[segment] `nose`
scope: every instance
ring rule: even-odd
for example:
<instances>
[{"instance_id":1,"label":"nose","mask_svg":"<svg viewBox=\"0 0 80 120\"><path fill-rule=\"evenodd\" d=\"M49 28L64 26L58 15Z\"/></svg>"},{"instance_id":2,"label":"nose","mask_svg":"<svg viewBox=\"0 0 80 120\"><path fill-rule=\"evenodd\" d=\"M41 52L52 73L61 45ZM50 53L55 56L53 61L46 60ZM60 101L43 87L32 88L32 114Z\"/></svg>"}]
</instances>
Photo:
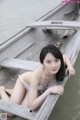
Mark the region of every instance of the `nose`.
<instances>
[{"instance_id":1,"label":"nose","mask_svg":"<svg viewBox=\"0 0 80 120\"><path fill-rule=\"evenodd\" d=\"M52 64L53 69L54 68L56 67L56 63L54 61Z\"/></svg>"}]
</instances>

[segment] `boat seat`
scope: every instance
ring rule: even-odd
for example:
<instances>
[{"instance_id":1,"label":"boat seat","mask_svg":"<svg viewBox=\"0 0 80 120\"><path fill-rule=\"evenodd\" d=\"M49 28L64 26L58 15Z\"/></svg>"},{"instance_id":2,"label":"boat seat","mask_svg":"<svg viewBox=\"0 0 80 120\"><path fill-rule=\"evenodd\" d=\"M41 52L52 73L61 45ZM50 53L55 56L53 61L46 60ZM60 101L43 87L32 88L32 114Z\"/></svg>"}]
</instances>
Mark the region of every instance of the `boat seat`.
<instances>
[{"instance_id":1,"label":"boat seat","mask_svg":"<svg viewBox=\"0 0 80 120\"><path fill-rule=\"evenodd\" d=\"M30 109L27 108L23 106L21 106L17 104L9 102L4 101L0 99L0 109L4 111L9 112L21 117L26 119L27 117L27 120L29 119L30 120L36 120L34 119L36 114L35 112L30 112ZM11 117L11 119L12 119L12 118Z\"/></svg>"},{"instance_id":2,"label":"boat seat","mask_svg":"<svg viewBox=\"0 0 80 120\"><path fill-rule=\"evenodd\" d=\"M61 30L66 29L64 30L69 29L74 29L79 30L80 28L80 22L74 21L37 21L39 22L34 22L28 25L28 27L34 28L38 28L49 29L63 29Z\"/></svg>"},{"instance_id":3,"label":"boat seat","mask_svg":"<svg viewBox=\"0 0 80 120\"><path fill-rule=\"evenodd\" d=\"M3 67L9 68L20 69L33 71L34 70L41 65L39 62L32 61L26 60L17 59L13 58L6 58L0 62L0 66Z\"/></svg>"}]
</instances>

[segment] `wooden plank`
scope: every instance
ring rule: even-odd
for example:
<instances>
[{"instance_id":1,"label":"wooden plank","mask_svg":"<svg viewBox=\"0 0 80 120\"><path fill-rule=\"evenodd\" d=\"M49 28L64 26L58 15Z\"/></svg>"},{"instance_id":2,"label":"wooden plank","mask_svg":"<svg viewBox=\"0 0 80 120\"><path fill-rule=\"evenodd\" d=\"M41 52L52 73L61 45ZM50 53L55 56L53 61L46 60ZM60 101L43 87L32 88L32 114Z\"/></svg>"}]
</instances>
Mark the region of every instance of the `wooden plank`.
<instances>
[{"instance_id":1,"label":"wooden plank","mask_svg":"<svg viewBox=\"0 0 80 120\"><path fill-rule=\"evenodd\" d=\"M7 112L14 113L12 114L17 115L21 117L26 118L30 120L33 120L35 116L35 113L34 112L30 112L30 109L27 108L20 105L14 104L16 103L6 102L2 100L0 100L0 109L6 111Z\"/></svg>"},{"instance_id":2,"label":"wooden plank","mask_svg":"<svg viewBox=\"0 0 80 120\"><path fill-rule=\"evenodd\" d=\"M42 27L40 28L54 29L75 29L79 30L80 28L80 22L74 21L42 21L38 22L35 22L28 25L29 27L33 28L37 28Z\"/></svg>"},{"instance_id":3,"label":"wooden plank","mask_svg":"<svg viewBox=\"0 0 80 120\"><path fill-rule=\"evenodd\" d=\"M11 103L3 102L5 101L0 101L0 109L5 110L8 112L10 112L16 115L20 116L24 118L35 120L47 120L49 116L57 101L59 97L59 95L55 94L57 95L49 95L44 102L39 110L39 111L36 112L36 116L35 113L31 114L31 112L29 115L29 111L26 111L28 110L26 107L25 111L26 109L25 114L24 112L24 108L21 106L15 105ZM80 48L80 43L79 45L80 41L80 36L79 38L80 30L75 37L74 36L74 40L73 38L68 45L67 49L66 50L66 54L68 54L70 59L73 65L75 61L79 52ZM63 86L66 84L68 77L65 77L64 81L62 83ZM54 83L51 85L56 84L58 83ZM18 111L20 112L17 112Z\"/></svg>"},{"instance_id":4,"label":"wooden plank","mask_svg":"<svg viewBox=\"0 0 80 120\"><path fill-rule=\"evenodd\" d=\"M36 117L37 120L47 120L56 103L60 96L61 95L56 95L58 94L54 95L52 94L48 96L42 105L37 114ZM78 32L77 33L74 38L74 39L71 40L66 49L66 52L64 53L68 54L68 55L70 59L72 64L74 65L75 62L80 50L80 31ZM64 80L61 84L62 84L64 87L68 79L67 75Z\"/></svg>"},{"instance_id":5,"label":"wooden plank","mask_svg":"<svg viewBox=\"0 0 80 120\"><path fill-rule=\"evenodd\" d=\"M34 120L37 120L35 119L34 118L33 116L33 119L32 120L34 119ZM2 103L1 105L5 103L6 102ZM46 105L44 108L44 110L46 106L47 107ZM11 108L13 107L9 108L10 109L13 109ZM12 103L11 107L13 105ZM3 106L0 107L3 108ZM16 107L18 108L20 107ZM22 109L24 108L20 108ZM51 103L52 103L52 102L51 101ZM7 103L6 104L7 106ZM52 107L52 104L51 105ZM5 105L4 104L4 106L5 106ZM4 109L5 111L5 108ZM11 111L12 110L10 110L10 111ZM8 112L9 112L9 111L8 110ZM17 116L17 113L16 114ZM21 114L22 114L22 113L21 112ZM45 115L45 114L44 113L44 115ZM20 115L19 114L19 116L20 116ZM46 119L45 118L45 120L46 120ZM19 110L20 110L20 109L19 109Z\"/></svg>"},{"instance_id":6,"label":"wooden plank","mask_svg":"<svg viewBox=\"0 0 80 120\"><path fill-rule=\"evenodd\" d=\"M10 68L21 69L28 70L32 70L30 71L34 70L40 66L42 65L38 62L33 61L23 60L12 58L7 58L5 59L4 60L0 62L0 66L3 67Z\"/></svg>"}]
</instances>

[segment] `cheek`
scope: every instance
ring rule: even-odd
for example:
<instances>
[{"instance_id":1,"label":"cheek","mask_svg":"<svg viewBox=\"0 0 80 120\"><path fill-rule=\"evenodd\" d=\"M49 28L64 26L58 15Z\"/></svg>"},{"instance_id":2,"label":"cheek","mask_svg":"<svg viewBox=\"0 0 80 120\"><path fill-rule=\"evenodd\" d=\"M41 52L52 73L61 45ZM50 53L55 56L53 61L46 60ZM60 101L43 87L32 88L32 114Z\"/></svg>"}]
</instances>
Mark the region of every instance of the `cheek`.
<instances>
[{"instance_id":1,"label":"cheek","mask_svg":"<svg viewBox=\"0 0 80 120\"><path fill-rule=\"evenodd\" d=\"M49 64L45 63L43 65L45 69L47 69L51 66Z\"/></svg>"},{"instance_id":2,"label":"cheek","mask_svg":"<svg viewBox=\"0 0 80 120\"><path fill-rule=\"evenodd\" d=\"M61 63L60 61L57 65L60 69L61 66Z\"/></svg>"}]
</instances>

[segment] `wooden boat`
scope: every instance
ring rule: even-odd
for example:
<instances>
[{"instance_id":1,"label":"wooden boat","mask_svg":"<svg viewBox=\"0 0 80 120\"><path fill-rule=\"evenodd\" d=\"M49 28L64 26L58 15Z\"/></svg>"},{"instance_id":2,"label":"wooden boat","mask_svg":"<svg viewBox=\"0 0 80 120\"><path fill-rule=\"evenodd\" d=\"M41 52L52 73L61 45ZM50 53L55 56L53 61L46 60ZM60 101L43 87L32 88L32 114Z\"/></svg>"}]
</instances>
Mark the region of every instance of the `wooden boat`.
<instances>
[{"instance_id":1,"label":"wooden boat","mask_svg":"<svg viewBox=\"0 0 80 120\"><path fill-rule=\"evenodd\" d=\"M38 59L40 51L42 48L44 46L48 44L53 44L58 46L62 52L64 55L64 53L68 54L72 64L74 65L80 49L80 30L79 32L80 26L78 14L79 10L78 3L77 5L76 3L77 7L74 5L62 4L48 13L40 19L33 23L28 25L27 26L26 28L11 38L5 43L1 46L0 47L0 67L1 65L0 74L0 84L5 86L9 88L12 88L14 85L19 74L20 74L27 70L32 70L36 69L36 67L40 66L39 59ZM4 111L10 112L16 115L21 117L22 118L17 117L16 116L16 120L18 119L23 120L23 119L36 120L47 120L56 103L60 96L56 94L57 95L53 95L51 94L46 98L44 102L38 110L34 111L31 112L30 109L24 107L13 103L7 102L0 100L0 105L1 113ZM68 79L68 77L67 75L62 83L57 83L55 80L52 85L52 86L56 84L62 84L64 87ZM13 117L12 119L14 120L15 118ZM11 118L8 118L8 120L9 120Z\"/></svg>"}]
</instances>

